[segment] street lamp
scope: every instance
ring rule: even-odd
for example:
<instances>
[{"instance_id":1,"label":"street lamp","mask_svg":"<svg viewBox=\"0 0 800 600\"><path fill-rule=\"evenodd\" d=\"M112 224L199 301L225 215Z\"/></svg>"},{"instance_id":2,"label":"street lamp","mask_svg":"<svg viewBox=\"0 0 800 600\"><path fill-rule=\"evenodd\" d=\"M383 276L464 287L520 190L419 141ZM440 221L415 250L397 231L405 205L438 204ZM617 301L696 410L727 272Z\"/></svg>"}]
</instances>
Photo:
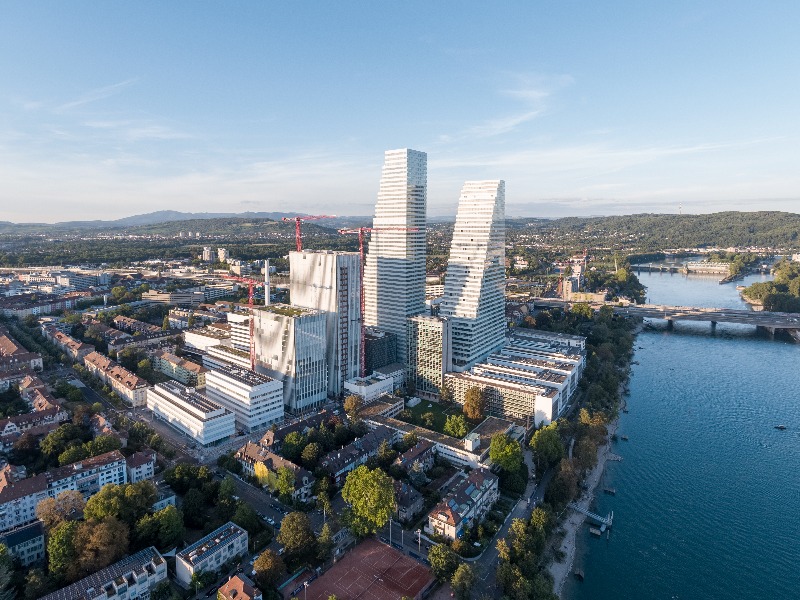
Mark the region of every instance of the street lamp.
<instances>
[{"instance_id":1,"label":"street lamp","mask_svg":"<svg viewBox=\"0 0 800 600\"><path fill-rule=\"evenodd\" d=\"M307 600L307 590L309 585L308 581L304 581L304 600Z\"/></svg>"},{"instance_id":2,"label":"street lamp","mask_svg":"<svg viewBox=\"0 0 800 600\"><path fill-rule=\"evenodd\" d=\"M418 536L418 552L422 553L421 552L421 529L417 529L416 532Z\"/></svg>"}]
</instances>

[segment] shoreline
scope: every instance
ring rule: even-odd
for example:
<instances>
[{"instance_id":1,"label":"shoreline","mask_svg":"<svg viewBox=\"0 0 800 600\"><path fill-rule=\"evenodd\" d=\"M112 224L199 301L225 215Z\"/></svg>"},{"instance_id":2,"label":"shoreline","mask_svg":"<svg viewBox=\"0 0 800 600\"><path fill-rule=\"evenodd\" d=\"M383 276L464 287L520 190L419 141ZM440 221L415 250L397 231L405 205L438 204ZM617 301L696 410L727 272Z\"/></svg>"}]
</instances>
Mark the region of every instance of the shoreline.
<instances>
[{"instance_id":1,"label":"shoreline","mask_svg":"<svg viewBox=\"0 0 800 600\"><path fill-rule=\"evenodd\" d=\"M571 575L576 552L576 543L577 535L586 520L586 516L572 510L570 516L560 525L567 531L558 549L565 554L565 559L561 562L551 561L548 566L548 570L554 581L554 593L562 599L562 591L567 578ZM618 427L619 417L618 417L608 425L608 441L599 449L597 462L584 481L588 488L575 503L583 508L588 509L594 499L595 494L611 452L611 439Z\"/></svg>"}]
</instances>

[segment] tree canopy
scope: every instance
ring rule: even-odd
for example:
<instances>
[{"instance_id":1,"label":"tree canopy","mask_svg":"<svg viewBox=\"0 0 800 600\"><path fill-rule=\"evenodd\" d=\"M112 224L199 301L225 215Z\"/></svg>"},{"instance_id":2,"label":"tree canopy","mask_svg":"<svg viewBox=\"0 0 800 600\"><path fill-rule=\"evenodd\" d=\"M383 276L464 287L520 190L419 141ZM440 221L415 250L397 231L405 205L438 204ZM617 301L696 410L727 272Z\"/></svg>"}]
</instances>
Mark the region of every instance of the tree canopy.
<instances>
[{"instance_id":1,"label":"tree canopy","mask_svg":"<svg viewBox=\"0 0 800 600\"><path fill-rule=\"evenodd\" d=\"M522 449L518 441L511 438L505 434L496 434L491 438L489 456L491 461L502 469L509 472L515 472L519 470L523 461Z\"/></svg>"},{"instance_id":2,"label":"tree canopy","mask_svg":"<svg viewBox=\"0 0 800 600\"><path fill-rule=\"evenodd\" d=\"M358 536L364 536L373 533L386 524L394 511L395 503L392 479L379 469L370 469L365 465L361 465L348 474L342 492L342 497L350 506L347 516L351 530Z\"/></svg>"}]
</instances>

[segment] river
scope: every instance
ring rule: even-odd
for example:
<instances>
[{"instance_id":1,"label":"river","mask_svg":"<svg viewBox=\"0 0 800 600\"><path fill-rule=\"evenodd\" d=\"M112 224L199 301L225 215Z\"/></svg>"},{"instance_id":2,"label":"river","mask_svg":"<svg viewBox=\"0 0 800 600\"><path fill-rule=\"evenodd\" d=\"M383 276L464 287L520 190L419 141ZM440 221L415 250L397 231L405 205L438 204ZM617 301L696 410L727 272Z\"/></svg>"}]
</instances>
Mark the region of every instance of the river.
<instances>
[{"instance_id":1,"label":"river","mask_svg":"<svg viewBox=\"0 0 800 600\"><path fill-rule=\"evenodd\" d=\"M610 538L591 538L586 527L579 537L575 566L586 573L583 584L571 578L564 588L564 598L571 600L787 599L800 597L799 549L800 514L800 344L758 336L753 327L719 324L713 333L708 323L676 323L674 331L667 331L664 323L654 322L655 329L644 330L637 338L628 402L629 413L621 415L618 433L630 437L613 443L613 451L623 457L623 462L608 462L594 506L601 515L614 511L614 526ZM641 273L638 278L648 287L648 301L660 304L744 308L734 284L718 285L717 279L664 273ZM603 487L616 487L616 496L603 495ZM767 279L762 276L750 276L742 284ZM774 429L775 424L786 424L785 432Z\"/></svg>"}]
</instances>

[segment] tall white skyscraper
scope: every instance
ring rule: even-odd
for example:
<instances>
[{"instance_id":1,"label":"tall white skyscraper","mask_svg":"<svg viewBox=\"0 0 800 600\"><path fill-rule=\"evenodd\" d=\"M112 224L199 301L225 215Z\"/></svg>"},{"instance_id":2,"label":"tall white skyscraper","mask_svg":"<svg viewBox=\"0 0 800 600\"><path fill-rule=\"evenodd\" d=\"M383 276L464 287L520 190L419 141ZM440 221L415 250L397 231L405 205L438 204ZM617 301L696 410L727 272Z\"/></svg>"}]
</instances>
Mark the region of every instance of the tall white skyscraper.
<instances>
[{"instance_id":1,"label":"tall white skyscraper","mask_svg":"<svg viewBox=\"0 0 800 600\"><path fill-rule=\"evenodd\" d=\"M425 311L426 226L427 174L427 153L408 149L386 151L373 225L378 231L372 232L366 259L364 279L365 291L365 324L396 335L398 361L406 363L407 346L406 341L407 318ZM380 230L388 227L403 228L416 228L416 231Z\"/></svg>"},{"instance_id":2,"label":"tall white skyscraper","mask_svg":"<svg viewBox=\"0 0 800 600\"><path fill-rule=\"evenodd\" d=\"M361 318L360 310L361 276L360 255L356 252L340 252L304 250L300 252L293 251L289 253L290 275L290 297L292 305L325 311L327 348L326 352L328 371L328 394L335 395L342 393L344 381L359 376L360 364L360 340Z\"/></svg>"},{"instance_id":3,"label":"tall white skyscraper","mask_svg":"<svg viewBox=\"0 0 800 600\"><path fill-rule=\"evenodd\" d=\"M462 188L452 241L440 311L441 316L450 318L452 325L452 350L453 368L458 371L466 370L504 343L506 326L504 298L505 276L505 184L503 180L466 182Z\"/></svg>"}]
</instances>

